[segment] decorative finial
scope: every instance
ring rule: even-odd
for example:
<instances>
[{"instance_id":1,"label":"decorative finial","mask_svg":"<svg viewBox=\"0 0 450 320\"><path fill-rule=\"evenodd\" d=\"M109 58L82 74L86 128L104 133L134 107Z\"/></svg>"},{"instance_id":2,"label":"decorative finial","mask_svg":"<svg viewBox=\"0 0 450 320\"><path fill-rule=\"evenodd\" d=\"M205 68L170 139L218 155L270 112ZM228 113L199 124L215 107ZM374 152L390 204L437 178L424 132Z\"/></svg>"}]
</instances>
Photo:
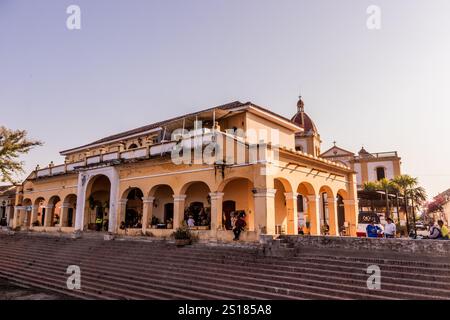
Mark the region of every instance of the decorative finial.
<instances>
[{"instance_id":1,"label":"decorative finial","mask_svg":"<svg viewBox=\"0 0 450 320\"><path fill-rule=\"evenodd\" d=\"M336 146L336 141L333 141L333 145Z\"/></svg>"},{"instance_id":2,"label":"decorative finial","mask_svg":"<svg viewBox=\"0 0 450 320\"><path fill-rule=\"evenodd\" d=\"M298 102L297 104L298 112L304 112L304 102L303 102L301 94L300 93Z\"/></svg>"}]
</instances>

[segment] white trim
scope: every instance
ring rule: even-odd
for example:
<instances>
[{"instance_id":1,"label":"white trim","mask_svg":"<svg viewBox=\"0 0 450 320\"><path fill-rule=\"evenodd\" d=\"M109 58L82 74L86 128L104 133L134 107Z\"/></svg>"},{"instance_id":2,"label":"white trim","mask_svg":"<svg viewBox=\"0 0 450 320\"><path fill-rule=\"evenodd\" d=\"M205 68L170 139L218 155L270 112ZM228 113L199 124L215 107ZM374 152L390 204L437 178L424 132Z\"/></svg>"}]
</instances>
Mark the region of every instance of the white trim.
<instances>
[{"instance_id":1,"label":"white trim","mask_svg":"<svg viewBox=\"0 0 450 320\"><path fill-rule=\"evenodd\" d=\"M63 190L71 188L76 188L79 186L75 185L74 186L70 186L62 188L56 188L40 190L27 191L22 194L25 196L27 194L40 193L49 191L62 190Z\"/></svg>"},{"instance_id":2,"label":"white trim","mask_svg":"<svg viewBox=\"0 0 450 320\"><path fill-rule=\"evenodd\" d=\"M127 181L140 179L144 179L158 177L174 175L186 173L189 173L207 171L214 170L214 168L203 168L201 169L188 170L182 171L178 171L160 174L157 174L145 176L136 177L120 179L120 181Z\"/></svg>"},{"instance_id":3,"label":"white trim","mask_svg":"<svg viewBox=\"0 0 450 320\"><path fill-rule=\"evenodd\" d=\"M98 146L101 146L106 145L126 139L134 138L137 137L151 133L156 131L160 131L162 130L161 126L153 129L131 135L126 136L119 138L107 141L101 143L97 143L92 145L88 145L84 147L80 147L73 149L64 150L60 152L60 155L66 155L78 152L84 150L94 148Z\"/></svg>"},{"instance_id":4,"label":"white trim","mask_svg":"<svg viewBox=\"0 0 450 320\"><path fill-rule=\"evenodd\" d=\"M317 171L317 173L314 173L313 176L315 177L330 178L330 174L334 175L336 178L331 179L334 181L342 182L346 184L350 184L350 182L345 179L345 177L343 177L344 179L339 179L336 177L342 177L341 175L338 175L331 172L327 172L327 174L322 174L322 170L321 172L313 167L310 169ZM307 171L307 170L304 171L296 169L287 168L289 171L294 171L306 174L312 174L311 171ZM271 163L273 165L272 166L283 169L287 169L285 167Z\"/></svg>"}]
</instances>

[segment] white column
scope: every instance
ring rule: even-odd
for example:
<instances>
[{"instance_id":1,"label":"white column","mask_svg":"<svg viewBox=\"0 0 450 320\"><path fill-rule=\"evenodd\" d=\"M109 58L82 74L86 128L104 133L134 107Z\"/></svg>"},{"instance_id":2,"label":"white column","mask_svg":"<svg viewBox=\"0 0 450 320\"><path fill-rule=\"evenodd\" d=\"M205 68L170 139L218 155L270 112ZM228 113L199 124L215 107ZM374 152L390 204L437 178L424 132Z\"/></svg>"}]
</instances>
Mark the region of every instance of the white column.
<instances>
[{"instance_id":1,"label":"white column","mask_svg":"<svg viewBox=\"0 0 450 320\"><path fill-rule=\"evenodd\" d=\"M254 202L255 210L254 208L255 229L259 234L264 233L262 234L275 235L275 197L276 189L264 189L262 190L258 190L254 195Z\"/></svg>"},{"instance_id":2,"label":"white column","mask_svg":"<svg viewBox=\"0 0 450 320\"><path fill-rule=\"evenodd\" d=\"M309 195L307 196L308 202L308 212L310 219L310 234L313 235L319 235L321 234L320 225L320 206L319 208L320 202L320 197L315 195Z\"/></svg>"},{"instance_id":3,"label":"white column","mask_svg":"<svg viewBox=\"0 0 450 320\"><path fill-rule=\"evenodd\" d=\"M126 209L127 201L126 199L122 199L117 202L117 226L116 228L117 232L119 231L121 223L125 221Z\"/></svg>"},{"instance_id":4,"label":"white column","mask_svg":"<svg viewBox=\"0 0 450 320\"><path fill-rule=\"evenodd\" d=\"M7 227L12 227L11 216L13 216L14 211L14 209L15 211L14 206L11 205L7 207Z\"/></svg>"},{"instance_id":5,"label":"white column","mask_svg":"<svg viewBox=\"0 0 450 320\"><path fill-rule=\"evenodd\" d=\"M37 218L39 207L38 205L33 205L32 208L31 216L30 227L37 219Z\"/></svg>"},{"instance_id":6,"label":"white column","mask_svg":"<svg viewBox=\"0 0 450 320\"><path fill-rule=\"evenodd\" d=\"M111 172L107 175L109 178L111 183L110 198L109 222L108 231L113 233L116 229L117 224L118 225L117 221L120 207L118 207L119 195L119 177L118 173L116 169L112 167Z\"/></svg>"},{"instance_id":7,"label":"white column","mask_svg":"<svg viewBox=\"0 0 450 320\"><path fill-rule=\"evenodd\" d=\"M13 218L12 227L14 229L18 227L19 218L21 207L22 206L15 206L14 209L14 214Z\"/></svg>"},{"instance_id":8,"label":"white column","mask_svg":"<svg viewBox=\"0 0 450 320\"><path fill-rule=\"evenodd\" d=\"M29 226L28 215L27 207L25 205L23 212L24 210L24 216L23 225L24 227L28 227ZM30 218L31 220L31 217Z\"/></svg>"},{"instance_id":9,"label":"white column","mask_svg":"<svg viewBox=\"0 0 450 320\"><path fill-rule=\"evenodd\" d=\"M180 194L182 195L173 195L174 201L174 229L179 228L184 218L184 211L186 195L184 194Z\"/></svg>"},{"instance_id":10,"label":"white column","mask_svg":"<svg viewBox=\"0 0 450 320\"><path fill-rule=\"evenodd\" d=\"M337 215L337 199L333 197L329 197L327 200L328 206L329 221L330 231L330 235L337 236L339 236L338 216Z\"/></svg>"},{"instance_id":11,"label":"white column","mask_svg":"<svg viewBox=\"0 0 450 320\"><path fill-rule=\"evenodd\" d=\"M44 227L51 227L52 217L53 219L53 213L54 205L47 205L45 208L45 216Z\"/></svg>"},{"instance_id":12,"label":"white column","mask_svg":"<svg viewBox=\"0 0 450 320\"><path fill-rule=\"evenodd\" d=\"M223 212L222 205L224 193L219 192L215 192L213 193L209 193L211 200L211 230L215 230L222 229L222 224Z\"/></svg>"},{"instance_id":13,"label":"white column","mask_svg":"<svg viewBox=\"0 0 450 320\"><path fill-rule=\"evenodd\" d=\"M148 198L143 198L143 208L142 227L142 232L145 234L147 227L148 229L149 219L151 218L153 211L153 205L155 198L156 197L146 197Z\"/></svg>"},{"instance_id":14,"label":"white column","mask_svg":"<svg viewBox=\"0 0 450 320\"><path fill-rule=\"evenodd\" d=\"M298 234L298 220L297 199L298 193L292 192L288 193L285 193L286 204L287 212L287 234Z\"/></svg>"},{"instance_id":15,"label":"white column","mask_svg":"<svg viewBox=\"0 0 450 320\"><path fill-rule=\"evenodd\" d=\"M60 227L66 227L68 224L68 213L69 205L65 204L62 204L60 208Z\"/></svg>"},{"instance_id":16,"label":"white column","mask_svg":"<svg viewBox=\"0 0 450 320\"><path fill-rule=\"evenodd\" d=\"M75 216L75 231L83 231L84 227L84 218L86 199L85 200L87 184L88 176L88 175L80 172L78 177L77 196L77 200Z\"/></svg>"}]
</instances>

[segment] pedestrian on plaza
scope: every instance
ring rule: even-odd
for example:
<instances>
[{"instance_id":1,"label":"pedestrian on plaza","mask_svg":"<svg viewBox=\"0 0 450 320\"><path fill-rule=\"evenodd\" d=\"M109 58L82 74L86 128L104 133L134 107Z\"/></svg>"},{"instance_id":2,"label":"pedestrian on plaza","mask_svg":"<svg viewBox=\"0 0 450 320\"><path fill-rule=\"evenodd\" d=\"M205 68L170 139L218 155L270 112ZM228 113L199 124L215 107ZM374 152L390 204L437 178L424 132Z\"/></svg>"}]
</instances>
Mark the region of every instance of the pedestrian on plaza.
<instances>
[{"instance_id":1,"label":"pedestrian on plaza","mask_svg":"<svg viewBox=\"0 0 450 320\"><path fill-rule=\"evenodd\" d=\"M434 222L430 222L430 228L429 232L428 239L442 239L442 233L440 228L439 227L434 225Z\"/></svg>"},{"instance_id":2,"label":"pedestrian on plaza","mask_svg":"<svg viewBox=\"0 0 450 320\"><path fill-rule=\"evenodd\" d=\"M384 232L385 238L395 238L396 234L396 226L392 219L388 217L386 220L387 222L384 228Z\"/></svg>"},{"instance_id":3,"label":"pedestrian on plaza","mask_svg":"<svg viewBox=\"0 0 450 320\"><path fill-rule=\"evenodd\" d=\"M370 223L366 228L367 237L372 238L377 238L378 236L382 231L382 230L379 226L375 225L375 221L372 219Z\"/></svg>"},{"instance_id":4,"label":"pedestrian on plaza","mask_svg":"<svg viewBox=\"0 0 450 320\"><path fill-rule=\"evenodd\" d=\"M445 226L443 220L438 220L438 224L440 228L441 232L442 238L446 240L449 240L449 232L447 226Z\"/></svg>"}]
</instances>

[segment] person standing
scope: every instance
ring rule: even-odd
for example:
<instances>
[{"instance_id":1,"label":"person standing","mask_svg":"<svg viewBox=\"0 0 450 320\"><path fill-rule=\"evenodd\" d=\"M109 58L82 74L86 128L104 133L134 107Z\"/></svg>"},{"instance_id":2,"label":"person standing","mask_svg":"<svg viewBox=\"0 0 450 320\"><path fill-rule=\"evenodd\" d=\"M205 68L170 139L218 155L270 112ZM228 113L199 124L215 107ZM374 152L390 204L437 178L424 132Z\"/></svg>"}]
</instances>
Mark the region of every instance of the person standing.
<instances>
[{"instance_id":1,"label":"person standing","mask_svg":"<svg viewBox=\"0 0 450 320\"><path fill-rule=\"evenodd\" d=\"M366 231L367 237L372 238L377 238L379 233L381 233L382 229L379 226L375 225L375 224L374 220L371 220L370 224L366 227Z\"/></svg>"},{"instance_id":2,"label":"person standing","mask_svg":"<svg viewBox=\"0 0 450 320\"><path fill-rule=\"evenodd\" d=\"M396 234L396 226L392 219L388 217L386 220L387 222L384 228L384 234L386 238L395 238Z\"/></svg>"}]
</instances>

